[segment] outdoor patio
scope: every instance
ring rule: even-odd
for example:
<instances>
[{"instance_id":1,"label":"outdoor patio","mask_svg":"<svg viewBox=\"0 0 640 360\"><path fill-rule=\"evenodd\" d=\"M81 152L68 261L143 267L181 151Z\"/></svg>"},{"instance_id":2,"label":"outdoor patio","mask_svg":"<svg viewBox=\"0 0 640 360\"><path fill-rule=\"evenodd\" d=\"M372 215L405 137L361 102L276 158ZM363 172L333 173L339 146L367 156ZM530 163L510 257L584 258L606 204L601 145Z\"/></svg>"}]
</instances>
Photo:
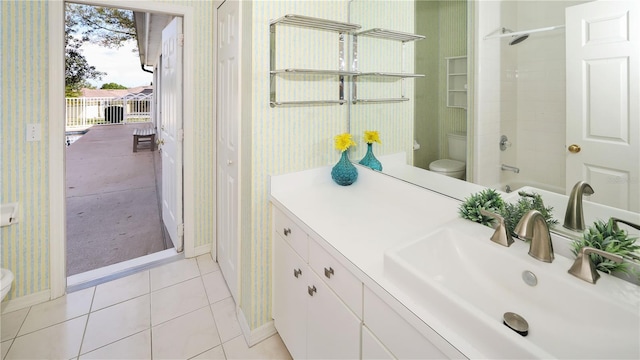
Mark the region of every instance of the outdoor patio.
<instances>
[{"instance_id":1,"label":"outdoor patio","mask_svg":"<svg viewBox=\"0 0 640 360\"><path fill-rule=\"evenodd\" d=\"M67 239L67 276L73 275L150 254L172 247L170 239L165 238L161 217L160 198L161 161L159 152L142 149L132 152L133 129L150 126L145 123L92 126L88 132L67 147L66 159Z\"/></svg>"}]
</instances>

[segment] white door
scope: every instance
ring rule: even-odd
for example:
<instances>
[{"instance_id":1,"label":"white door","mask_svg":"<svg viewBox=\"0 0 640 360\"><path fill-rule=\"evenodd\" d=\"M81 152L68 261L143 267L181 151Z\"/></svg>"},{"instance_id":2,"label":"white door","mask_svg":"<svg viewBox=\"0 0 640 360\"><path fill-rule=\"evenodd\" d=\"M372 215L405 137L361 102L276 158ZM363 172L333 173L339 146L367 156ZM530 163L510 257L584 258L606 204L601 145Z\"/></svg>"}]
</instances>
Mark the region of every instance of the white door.
<instances>
[{"instance_id":1,"label":"white door","mask_svg":"<svg viewBox=\"0 0 640 360\"><path fill-rule=\"evenodd\" d=\"M183 121L182 114L182 36L182 18L177 17L162 31L162 54L161 73L162 77L160 91L161 103L161 121L160 136L162 160L162 219L177 252L181 252L183 247L182 196L182 127Z\"/></svg>"},{"instance_id":2,"label":"white door","mask_svg":"<svg viewBox=\"0 0 640 360\"><path fill-rule=\"evenodd\" d=\"M566 189L568 193L576 182L584 179L592 186L595 192L588 200L636 212L640 210L640 112L640 0L623 1L597 1L566 8L567 126Z\"/></svg>"},{"instance_id":3,"label":"white door","mask_svg":"<svg viewBox=\"0 0 640 360\"><path fill-rule=\"evenodd\" d=\"M216 239L217 249L217 259L230 291L237 303L239 271L238 272L239 216L239 143L239 117L240 113L239 74L240 63L239 58L239 1L226 1L219 7L217 26L217 87L216 92L217 112L216 116L217 124L217 179L217 212L217 235Z\"/></svg>"}]
</instances>

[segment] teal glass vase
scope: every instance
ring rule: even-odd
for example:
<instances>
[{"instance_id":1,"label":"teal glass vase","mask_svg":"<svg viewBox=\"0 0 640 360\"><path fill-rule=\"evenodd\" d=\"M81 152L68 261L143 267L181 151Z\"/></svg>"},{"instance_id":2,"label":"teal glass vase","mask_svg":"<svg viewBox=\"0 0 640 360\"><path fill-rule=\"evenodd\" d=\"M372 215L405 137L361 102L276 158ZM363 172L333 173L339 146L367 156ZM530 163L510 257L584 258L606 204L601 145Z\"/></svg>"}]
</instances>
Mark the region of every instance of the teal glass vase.
<instances>
[{"instance_id":1,"label":"teal glass vase","mask_svg":"<svg viewBox=\"0 0 640 360\"><path fill-rule=\"evenodd\" d=\"M331 174L333 180L338 184L342 186L347 186L353 184L357 179L358 175L356 167L351 163L348 157L347 151L343 151L340 159L337 163L332 169Z\"/></svg>"},{"instance_id":2,"label":"teal glass vase","mask_svg":"<svg viewBox=\"0 0 640 360\"><path fill-rule=\"evenodd\" d=\"M374 170L381 171L382 171L382 166L381 162L377 159L373 153L372 146L371 142L367 144L368 146L367 151L364 157L363 158L359 163L360 164L368 167Z\"/></svg>"}]
</instances>

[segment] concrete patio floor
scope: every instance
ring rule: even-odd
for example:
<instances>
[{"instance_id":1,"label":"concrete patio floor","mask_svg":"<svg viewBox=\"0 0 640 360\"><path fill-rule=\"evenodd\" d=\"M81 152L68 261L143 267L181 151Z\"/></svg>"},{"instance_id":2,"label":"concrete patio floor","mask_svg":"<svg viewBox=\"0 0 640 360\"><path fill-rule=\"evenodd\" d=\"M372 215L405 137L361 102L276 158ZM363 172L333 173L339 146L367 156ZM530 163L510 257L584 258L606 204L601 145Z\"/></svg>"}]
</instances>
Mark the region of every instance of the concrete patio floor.
<instances>
[{"instance_id":1,"label":"concrete patio floor","mask_svg":"<svg viewBox=\"0 0 640 360\"><path fill-rule=\"evenodd\" d=\"M134 153L132 149L132 134L134 128L148 126L145 124L116 124L94 126L83 136L67 147L66 159L67 269L67 276L73 275L161 251L172 247L170 239L166 238L161 218L160 200L161 159L158 151L142 149Z\"/></svg>"}]
</instances>

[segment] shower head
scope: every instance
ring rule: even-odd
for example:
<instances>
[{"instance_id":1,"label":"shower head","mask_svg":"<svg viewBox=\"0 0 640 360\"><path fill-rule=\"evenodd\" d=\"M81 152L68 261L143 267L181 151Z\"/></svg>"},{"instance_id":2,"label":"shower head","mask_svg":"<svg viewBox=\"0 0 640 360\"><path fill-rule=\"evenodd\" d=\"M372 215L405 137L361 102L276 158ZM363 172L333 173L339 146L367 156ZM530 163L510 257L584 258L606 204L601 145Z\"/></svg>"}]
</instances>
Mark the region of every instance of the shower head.
<instances>
[{"instance_id":1,"label":"shower head","mask_svg":"<svg viewBox=\"0 0 640 360\"><path fill-rule=\"evenodd\" d=\"M515 45L525 40L529 37L529 34L525 34L518 36L514 36L512 40L509 43L509 45Z\"/></svg>"}]
</instances>

